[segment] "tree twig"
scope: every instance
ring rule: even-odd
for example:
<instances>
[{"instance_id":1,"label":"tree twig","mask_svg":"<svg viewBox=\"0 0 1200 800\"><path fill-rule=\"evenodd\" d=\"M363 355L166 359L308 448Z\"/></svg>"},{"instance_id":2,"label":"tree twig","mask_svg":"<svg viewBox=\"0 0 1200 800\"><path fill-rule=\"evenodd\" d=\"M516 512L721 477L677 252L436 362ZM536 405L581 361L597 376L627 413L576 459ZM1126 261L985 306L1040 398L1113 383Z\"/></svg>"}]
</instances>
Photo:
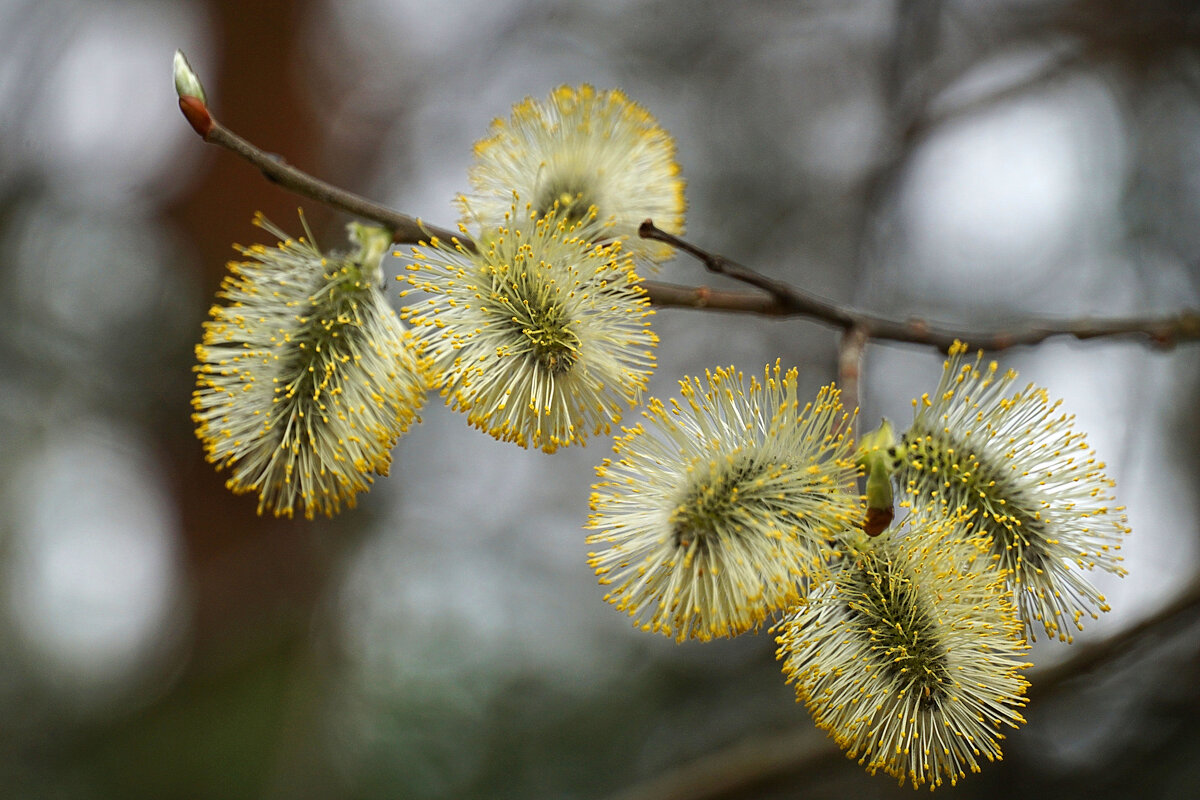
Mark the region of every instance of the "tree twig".
<instances>
[{"instance_id":1,"label":"tree twig","mask_svg":"<svg viewBox=\"0 0 1200 800\"><path fill-rule=\"evenodd\" d=\"M457 238L466 245L469 240L460 233L430 225L316 178L289 164L281 157L262 150L219 123L203 103L193 97L180 98L180 108L198 134L207 142L220 146L234 153L254 166L269 180L290 191L355 216L377 222L393 232L393 241L397 243L415 243L435 237L447 240Z\"/></svg>"},{"instance_id":2,"label":"tree twig","mask_svg":"<svg viewBox=\"0 0 1200 800\"><path fill-rule=\"evenodd\" d=\"M764 277L744 266L659 229L648 219L639 228L640 236L669 243L703 263L708 270L752 285L766 292L717 292L706 287L692 288L646 282L653 304L662 307L685 307L785 317L802 315L848 331L858 329L869 339L894 341L933 346L945 352L957 340L986 350L997 351L1017 346L1038 344L1052 337L1069 336L1082 340L1097 338L1141 338L1156 346L1167 348L1179 343L1200 340L1200 311L1188 309L1172 315L1065 319L1033 318L1011 328L988 330L966 329L915 318L902 320L862 311L819 298L783 282Z\"/></svg>"},{"instance_id":3,"label":"tree twig","mask_svg":"<svg viewBox=\"0 0 1200 800\"><path fill-rule=\"evenodd\" d=\"M858 411L861 405L860 377L865 350L868 340L866 332L859 328L852 327L844 331L838 346L838 384L841 394L842 407L850 414L834 429L834 434L847 433L857 442L858 436ZM858 478L854 480L856 490Z\"/></svg>"},{"instance_id":4,"label":"tree twig","mask_svg":"<svg viewBox=\"0 0 1200 800\"><path fill-rule=\"evenodd\" d=\"M791 285L764 276L736 262L708 251L658 228L649 219L639 228L639 235L671 244L704 264L711 271L751 285L758 291L725 291L648 281L643 284L653 305L662 308L688 308L781 317L806 317L846 331L858 329L869 339L911 343L947 350L956 341L965 341L976 347L996 351L1016 346L1036 344L1053 337L1070 336L1081 340L1097 338L1140 338L1162 348L1200 339L1200 312L1190 309L1172 315L1070 320L1033 319L1008 329L987 331L962 328L916 319L900 320L855 309L814 296ZM469 250L475 244L461 233L428 224L320 180L291 165L278 156L263 151L216 121L203 101L195 97L182 97L179 102L183 114L202 139L231 151L261 171L270 180L288 190L358 217L379 223L393 232L395 243L417 243L435 237L447 240L456 239Z\"/></svg>"}]
</instances>

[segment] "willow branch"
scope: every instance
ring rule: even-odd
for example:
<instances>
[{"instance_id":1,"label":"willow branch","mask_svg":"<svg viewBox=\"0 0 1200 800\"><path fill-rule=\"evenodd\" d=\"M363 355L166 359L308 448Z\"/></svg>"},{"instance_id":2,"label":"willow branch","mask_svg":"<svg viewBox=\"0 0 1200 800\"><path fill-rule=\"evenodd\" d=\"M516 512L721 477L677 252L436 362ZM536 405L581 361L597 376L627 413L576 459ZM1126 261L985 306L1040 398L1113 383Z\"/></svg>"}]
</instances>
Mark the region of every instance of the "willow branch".
<instances>
[{"instance_id":1,"label":"willow branch","mask_svg":"<svg viewBox=\"0 0 1200 800\"><path fill-rule=\"evenodd\" d=\"M1162 347L1200 339L1200 312L1189 309L1173 315L1061 320L1035 319L1011 328L989 331L960 328L918 319L901 320L854 309L812 295L784 282L774 280L722 256L714 254L658 228L648 219L639 229L640 236L666 242L703 263L708 270L753 286L754 291L727 291L649 281L642 283L653 305L662 308L687 308L778 317L805 317L846 331L859 330L865 338L931 346L946 351L957 340L992 351L1039 343L1055 336L1070 336L1082 340L1097 338L1137 338ZM314 177L250 143L214 119L206 104L197 97L183 96L179 101L181 110L195 131L207 142L221 146L254 166L269 180L294 193L391 229L395 243L417 243L434 237L457 240L471 250L475 244L461 233L427 224Z\"/></svg>"},{"instance_id":2,"label":"willow branch","mask_svg":"<svg viewBox=\"0 0 1200 800\"><path fill-rule=\"evenodd\" d=\"M712 800L739 795L755 785L787 777L791 778L844 760L835 744L810 728L800 728L778 734L747 740L662 774L614 795L611 800ZM1126 629L1093 644L1075 647L1071 657L1057 665L1031 670L1029 695L1033 697L1046 697L1060 691L1072 681L1109 664L1132 652L1136 647L1181 627L1200 613L1200 582L1199 578L1167 606Z\"/></svg>"},{"instance_id":3,"label":"willow branch","mask_svg":"<svg viewBox=\"0 0 1200 800\"><path fill-rule=\"evenodd\" d=\"M860 381L865 349L869 338L866 331L857 327L846 328L839 344L838 355L838 375L844 406L852 409L861 407Z\"/></svg>"},{"instance_id":4,"label":"willow branch","mask_svg":"<svg viewBox=\"0 0 1200 800\"><path fill-rule=\"evenodd\" d=\"M196 97L180 98L180 107L194 129L205 141L225 148L257 168L267 179L292 192L360 218L375 222L393 232L393 241L397 243L415 243L436 237L448 240L456 237L461 241L467 239L461 233L433 226L323 181L287 163L282 157L262 150L219 123L204 104Z\"/></svg>"},{"instance_id":5,"label":"willow branch","mask_svg":"<svg viewBox=\"0 0 1200 800\"><path fill-rule=\"evenodd\" d=\"M839 343L838 354L838 384L840 389L842 406L853 415L835 428L836 433L848 432L853 440L858 440L858 423L857 410L861 408L861 396L860 381L865 349L868 342L866 332L859 328L850 328L845 331Z\"/></svg>"},{"instance_id":6,"label":"willow branch","mask_svg":"<svg viewBox=\"0 0 1200 800\"><path fill-rule=\"evenodd\" d=\"M662 307L682 307L780 317L808 317L847 332L858 329L868 338L932 346L946 352L955 341L969 342L971 346L996 351L1018 346L1038 344L1052 337L1070 336L1080 340L1099 338L1137 338L1163 348L1200 339L1200 311L1188 309L1172 315L1063 319L1031 319L1010 328L987 330L961 328L916 318L902 320L859 310L819 298L786 283L765 277L734 261L710 252L656 227L650 219L639 227L641 237L666 242L703 263L708 270L756 287L760 292L719 292L703 287L686 287L645 282L653 304Z\"/></svg>"}]
</instances>

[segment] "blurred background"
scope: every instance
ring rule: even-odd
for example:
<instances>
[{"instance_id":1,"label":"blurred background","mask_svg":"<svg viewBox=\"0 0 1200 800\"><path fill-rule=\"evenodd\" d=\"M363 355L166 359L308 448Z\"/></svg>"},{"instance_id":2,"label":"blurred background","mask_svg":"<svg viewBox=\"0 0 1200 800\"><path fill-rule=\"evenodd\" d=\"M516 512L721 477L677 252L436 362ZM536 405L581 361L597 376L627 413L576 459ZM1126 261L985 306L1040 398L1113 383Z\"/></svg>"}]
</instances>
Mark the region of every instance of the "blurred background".
<instances>
[{"instance_id":1,"label":"blurred background","mask_svg":"<svg viewBox=\"0 0 1200 800\"><path fill-rule=\"evenodd\" d=\"M345 218L274 187L233 156L199 141L178 113L171 80L172 51L183 48L206 86L214 114L235 131L314 174L440 225L453 225L473 142L517 101L567 82L622 88L675 135L687 187L689 239L821 295L881 312L971 326L1007 325L1026 317L1169 313L1200 304L1200 16L1191 0L833 0L798 2L474 0L0 0L0 796L18 798L639 798L910 797L887 776L868 777L816 730L779 673L768 632L700 646L642 634L601 599L582 533L594 465L609 451L605 440L550 456L492 442L433 399L421 425L399 442L392 474L342 517L310 523L261 518L204 461L190 421L193 348L234 243L259 241L254 211L295 232L301 204L323 248L342 248ZM1058 342L1003 354L1002 361L1065 400L1114 476L1132 526L1125 580L1098 578L1114 609L1068 645L1038 643L1028 725L1008 737L1004 761L946 791L965 797L1192 797L1200 784L1200 627L1194 604L1107 657L1038 687L1038 674L1149 619L1187 590L1198 570L1197 346L1165 350L1130 341ZM812 390L835 377L836 333L813 323L664 310L654 320L662 341L653 394L673 395L680 377L730 362L751 373L780 357ZM910 399L934 387L942 359L919 348L874 343L867 349L862 418L910 419ZM681 283L709 283L698 264L677 259L659 277Z\"/></svg>"}]
</instances>

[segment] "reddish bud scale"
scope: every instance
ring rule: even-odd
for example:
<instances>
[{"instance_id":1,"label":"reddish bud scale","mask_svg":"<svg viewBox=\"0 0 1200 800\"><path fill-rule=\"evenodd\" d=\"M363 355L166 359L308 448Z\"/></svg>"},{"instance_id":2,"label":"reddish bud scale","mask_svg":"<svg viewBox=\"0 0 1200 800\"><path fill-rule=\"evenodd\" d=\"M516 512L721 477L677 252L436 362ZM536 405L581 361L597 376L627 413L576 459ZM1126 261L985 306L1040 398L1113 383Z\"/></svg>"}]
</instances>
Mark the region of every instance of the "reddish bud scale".
<instances>
[{"instance_id":1,"label":"reddish bud scale","mask_svg":"<svg viewBox=\"0 0 1200 800\"><path fill-rule=\"evenodd\" d=\"M213 127L214 123L204 102L193 96L179 97L179 106L181 111L194 130L203 138L207 138Z\"/></svg>"},{"instance_id":2,"label":"reddish bud scale","mask_svg":"<svg viewBox=\"0 0 1200 800\"><path fill-rule=\"evenodd\" d=\"M865 521L862 526L864 531L868 536L873 537L877 536L890 526L894 518L894 510L891 506L887 508L868 508Z\"/></svg>"}]
</instances>

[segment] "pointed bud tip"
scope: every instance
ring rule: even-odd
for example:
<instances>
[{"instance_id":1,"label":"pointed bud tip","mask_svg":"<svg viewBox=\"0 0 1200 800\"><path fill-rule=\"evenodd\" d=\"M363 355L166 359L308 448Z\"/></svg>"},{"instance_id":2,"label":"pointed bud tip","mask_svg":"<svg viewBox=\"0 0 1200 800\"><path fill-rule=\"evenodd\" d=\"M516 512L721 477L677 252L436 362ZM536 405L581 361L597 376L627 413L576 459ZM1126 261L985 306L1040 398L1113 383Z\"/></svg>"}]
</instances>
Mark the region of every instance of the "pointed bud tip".
<instances>
[{"instance_id":1,"label":"pointed bud tip","mask_svg":"<svg viewBox=\"0 0 1200 800\"><path fill-rule=\"evenodd\" d=\"M197 76L190 66L186 58L181 50L176 50L174 55L173 68L174 81L177 94L180 98L193 97L206 104L206 97L202 86Z\"/></svg>"}]
</instances>

